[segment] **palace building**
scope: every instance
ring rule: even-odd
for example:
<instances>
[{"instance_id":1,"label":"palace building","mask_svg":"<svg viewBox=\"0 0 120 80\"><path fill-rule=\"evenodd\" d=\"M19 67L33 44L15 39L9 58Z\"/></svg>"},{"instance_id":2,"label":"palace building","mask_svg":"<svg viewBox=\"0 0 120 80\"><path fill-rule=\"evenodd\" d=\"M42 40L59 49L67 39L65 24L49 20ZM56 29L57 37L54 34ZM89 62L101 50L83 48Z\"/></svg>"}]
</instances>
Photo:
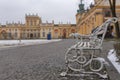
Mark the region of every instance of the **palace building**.
<instances>
[{"instance_id":1,"label":"palace building","mask_svg":"<svg viewBox=\"0 0 120 80\"><path fill-rule=\"evenodd\" d=\"M90 5L90 9L85 10L84 7L84 3L83 5L82 0L81 1L81 3L79 5L79 9L77 11L76 18L77 32L81 34L90 34L92 30L98 26L99 26L103 23L108 19L112 17L112 14L110 9L109 0L94 0L95 3ZM116 0L116 9L117 17L120 18L120 0ZM115 35L115 31L114 24L112 29L114 30L112 30L114 33ZM120 24L120 19L119 22Z\"/></svg>"},{"instance_id":2,"label":"palace building","mask_svg":"<svg viewBox=\"0 0 120 80\"><path fill-rule=\"evenodd\" d=\"M109 0L94 0L95 3L90 5L90 8L86 10L84 9L84 5L81 0L81 3L79 5L79 9L77 10L76 19L76 24L66 24L58 23L60 24L55 24L53 20L50 24L47 20L46 23L43 23L41 19L38 15L25 15L25 23L23 24L19 22L17 23L6 23L6 25L1 25L0 23L0 39L43 39L47 38L47 35L50 34L51 36L51 38L69 38L69 35L72 33L77 33L75 32L82 34L90 34L94 28L101 25L103 23L108 19L112 17L112 14L110 9ZM120 0L116 0L116 9L117 17L120 18ZM112 34L116 34L114 24L113 25L113 29L112 27L110 31L107 32L111 32L112 30ZM120 24L120 20L119 18L119 22Z\"/></svg>"},{"instance_id":3,"label":"palace building","mask_svg":"<svg viewBox=\"0 0 120 80\"><path fill-rule=\"evenodd\" d=\"M53 21L50 23L48 23L48 20L46 23L42 23L42 22L41 18L37 15L26 15L25 18L25 24L19 23L21 22L15 23L6 23L6 25L0 25L0 39L42 39L47 38L47 35L50 34L51 36L51 38L69 38L70 33L75 33L76 31L76 24L61 24L63 23L59 24L54 24L54 21Z\"/></svg>"}]
</instances>

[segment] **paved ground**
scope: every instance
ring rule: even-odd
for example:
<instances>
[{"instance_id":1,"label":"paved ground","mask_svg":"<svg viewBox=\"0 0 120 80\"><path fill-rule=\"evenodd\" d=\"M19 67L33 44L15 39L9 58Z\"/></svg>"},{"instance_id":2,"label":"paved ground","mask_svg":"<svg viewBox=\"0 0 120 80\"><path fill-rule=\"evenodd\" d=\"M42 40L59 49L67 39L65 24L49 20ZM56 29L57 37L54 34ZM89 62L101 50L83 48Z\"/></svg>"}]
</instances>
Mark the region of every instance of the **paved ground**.
<instances>
[{"instance_id":1,"label":"paved ground","mask_svg":"<svg viewBox=\"0 0 120 80\"><path fill-rule=\"evenodd\" d=\"M31 46L19 47L6 49L0 50L0 80L57 80L56 74L59 74L65 67L65 65L64 54L68 47L74 43L74 41L72 40L61 40L63 41L53 43L43 44Z\"/></svg>"},{"instance_id":2,"label":"paved ground","mask_svg":"<svg viewBox=\"0 0 120 80\"><path fill-rule=\"evenodd\" d=\"M68 47L69 47L76 42L73 40L63 40L61 41L56 43L56 42L45 44L36 45L30 46L22 46L6 49L0 50L0 80L65 80L67 79L61 78L60 79L59 74L66 69L65 65L64 54ZM104 57L105 57L108 50L108 49L112 48L111 44L113 43L111 42L105 42L104 45L103 51L105 54L100 55ZM113 68L113 66L111 66L109 73L112 72L116 72ZM116 79L116 78L118 74L116 73L117 74L113 74L114 78L113 80L120 80L120 79Z\"/></svg>"}]
</instances>

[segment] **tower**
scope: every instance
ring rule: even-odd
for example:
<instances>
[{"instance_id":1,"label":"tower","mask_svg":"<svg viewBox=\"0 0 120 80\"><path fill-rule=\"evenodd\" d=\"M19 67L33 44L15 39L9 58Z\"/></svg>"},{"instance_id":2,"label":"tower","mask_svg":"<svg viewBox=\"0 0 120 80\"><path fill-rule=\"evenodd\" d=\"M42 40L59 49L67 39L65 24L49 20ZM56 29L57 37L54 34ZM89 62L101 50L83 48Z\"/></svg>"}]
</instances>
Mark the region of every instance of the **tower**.
<instances>
[{"instance_id":1,"label":"tower","mask_svg":"<svg viewBox=\"0 0 120 80\"><path fill-rule=\"evenodd\" d=\"M26 18L26 25L29 26L37 26L41 24L42 22L40 17L36 14L37 15L31 14L33 15L28 14L30 15L26 15L25 20Z\"/></svg>"},{"instance_id":2,"label":"tower","mask_svg":"<svg viewBox=\"0 0 120 80\"><path fill-rule=\"evenodd\" d=\"M76 11L79 13L83 13L85 11L84 6L83 2L82 4L83 0L80 0L79 9Z\"/></svg>"}]
</instances>

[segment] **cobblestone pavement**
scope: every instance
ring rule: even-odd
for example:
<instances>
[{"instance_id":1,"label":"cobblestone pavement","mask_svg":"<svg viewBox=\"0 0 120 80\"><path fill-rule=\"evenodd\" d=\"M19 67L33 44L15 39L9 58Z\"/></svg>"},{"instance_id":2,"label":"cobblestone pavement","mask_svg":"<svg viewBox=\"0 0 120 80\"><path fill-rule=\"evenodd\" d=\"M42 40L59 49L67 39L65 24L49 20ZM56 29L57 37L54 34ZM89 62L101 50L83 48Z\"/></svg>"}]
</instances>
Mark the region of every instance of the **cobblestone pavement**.
<instances>
[{"instance_id":1,"label":"cobblestone pavement","mask_svg":"<svg viewBox=\"0 0 120 80\"><path fill-rule=\"evenodd\" d=\"M63 40L59 42L55 42L46 44L35 45L31 46L24 46L13 48L6 49L2 50L0 50L0 80L66 80L65 78L61 78L59 75L60 73L66 69L65 64L65 60L64 58L65 52L67 49L68 48L75 43L75 41L70 39L71 40ZM76 78L74 79L67 79L70 80L77 80ZM102 50L105 52L106 50L107 49ZM106 55L105 53L104 56Z\"/></svg>"},{"instance_id":2,"label":"cobblestone pavement","mask_svg":"<svg viewBox=\"0 0 120 80\"><path fill-rule=\"evenodd\" d=\"M19 47L6 49L0 50L0 80L59 80L58 75L59 77L60 72L64 69L65 69L65 65L64 54L68 47L69 47L75 42L72 40L63 40L59 42L47 43L49 44L44 44L29 46Z\"/></svg>"}]
</instances>

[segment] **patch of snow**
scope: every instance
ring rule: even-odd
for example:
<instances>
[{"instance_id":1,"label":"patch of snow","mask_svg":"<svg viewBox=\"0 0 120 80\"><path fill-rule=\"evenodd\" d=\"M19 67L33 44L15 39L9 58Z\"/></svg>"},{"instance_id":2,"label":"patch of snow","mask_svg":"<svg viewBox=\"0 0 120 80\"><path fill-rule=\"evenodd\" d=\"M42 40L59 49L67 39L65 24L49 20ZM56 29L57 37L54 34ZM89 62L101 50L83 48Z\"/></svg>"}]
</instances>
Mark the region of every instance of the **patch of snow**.
<instances>
[{"instance_id":1,"label":"patch of snow","mask_svg":"<svg viewBox=\"0 0 120 80\"><path fill-rule=\"evenodd\" d=\"M37 40L0 40L0 46L9 46L22 45L29 45L38 44L42 44L47 43L60 41L62 39L55 39L49 40L41 39L43 40L39 39L35 39Z\"/></svg>"},{"instance_id":2,"label":"patch of snow","mask_svg":"<svg viewBox=\"0 0 120 80\"><path fill-rule=\"evenodd\" d=\"M115 62L119 59L116 57L116 53L113 49L111 50L110 50L107 57L111 62L119 73L120 75L120 62Z\"/></svg>"},{"instance_id":3,"label":"patch of snow","mask_svg":"<svg viewBox=\"0 0 120 80\"><path fill-rule=\"evenodd\" d=\"M101 61L103 63L109 66L109 64L104 58L98 57L96 58Z\"/></svg>"}]
</instances>

